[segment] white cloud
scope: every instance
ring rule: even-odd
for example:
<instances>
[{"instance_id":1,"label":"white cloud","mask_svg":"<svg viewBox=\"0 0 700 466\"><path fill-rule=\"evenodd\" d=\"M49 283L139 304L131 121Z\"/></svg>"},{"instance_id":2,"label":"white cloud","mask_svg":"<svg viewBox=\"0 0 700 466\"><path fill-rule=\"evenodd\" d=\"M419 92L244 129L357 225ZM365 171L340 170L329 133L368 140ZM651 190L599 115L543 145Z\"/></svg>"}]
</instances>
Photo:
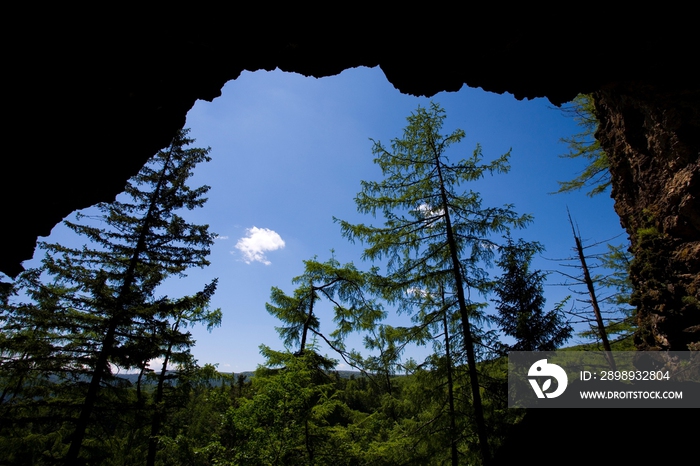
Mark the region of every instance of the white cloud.
<instances>
[{"instance_id":1,"label":"white cloud","mask_svg":"<svg viewBox=\"0 0 700 466\"><path fill-rule=\"evenodd\" d=\"M428 215L431 213L432 209L427 203L423 203L419 205L416 210L424 215Z\"/></svg>"},{"instance_id":2,"label":"white cloud","mask_svg":"<svg viewBox=\"0 0 700 466\"><path fill-rule=\"evenodd\" d=\"M285 243L282 239L279 234L272 230L265 228L258 228L254 226L251 228L246 229L246 236L238 240L235 246L243 255L243 260L248 264L255 261L260 262L269 266L271 262L266 259L265 252L274 251L285 247Z\"/></svg>"},{"instance_id":3,"label":"white cloud","mask_svg":"<svg viewBox=\"0 0 700 466\"><path fill-rule=\"evenodd\" d=\"M413 295L417 297L424 297L429 295L429 293L425 290L411 287L407 289L405 293L410 296L411 295Z\"/></svg>"},{"instance_id":4,"label":"white cloud","mask_svg":"<svg viewBox=\"0 0 700 466\"><path fill-rule=\"evenodd\" d=\"M219 235L215 237L215 239L220 240L226 240L230 238L227 236L226 236Z\"/></svg>"},{"instance_id":5,"label":"white cloud","mask_svg":"<svg viewBox=\"0 0 700 466\"><path fill-rule=\"evenodd\" d=\"M436 208L432 207L426 203L422 203L414 210L419 213L425 218L436 216L441 216L444 214L444 210L440 208Z\"/></svg>"},{"instance_id":6,"label":"white cloud","mask_svg":"<svg viewBox=\"0 0 700 466\"><path fill-rule=\"evenodd\" d=\"M159 373L162 369L164 358L155 358L148 361L148 367L154 371ZM172 370L175 368L170 363L167 369Z\"/></svg>"},{"instance_id":7,"label":"white cloud","mask_svg":"<svg viewBox=\"0 0 700 466\"><path fill-rule=\"evenodd\" d=\"M148 361L147 367L157 373L159 373L162 369L164 358L155 358ZM138 368L131 368L127 370L111 363L110 364L113 373L117 374L121 373L126 374L138 374L141 370ZM168 370L176 370L177 366L172 363L172 360L168 365Z\"/></svg>"}]
</instances>

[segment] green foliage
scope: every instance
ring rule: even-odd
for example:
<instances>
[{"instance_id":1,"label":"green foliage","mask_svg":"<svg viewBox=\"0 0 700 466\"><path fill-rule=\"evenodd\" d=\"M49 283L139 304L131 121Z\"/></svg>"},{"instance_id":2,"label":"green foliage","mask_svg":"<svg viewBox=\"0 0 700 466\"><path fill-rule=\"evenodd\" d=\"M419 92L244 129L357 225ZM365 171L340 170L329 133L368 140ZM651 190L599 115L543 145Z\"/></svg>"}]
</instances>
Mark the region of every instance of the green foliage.
<instances>
[{"instance_id":1,"label":"green foliage","mask_svg":"<svg viewBox=\"0 0 700 466\"><path fill-rule=\"evenodd\" d=\"M242 399L238 408L231 408L226 414L225 422L230 436L234 439L232 464L258 465L279 464L355 464L350 450L340 434L343 425L348 423L349 409L338 399L333 380L326 371L335 363L317 355L312 348L295 354L274 352L263 346L263 352L274 366L283 366L279 369L259 368L253 380L254 395L249 399Z\"/></svg>"},{"instance_id":2,"label":"green foliage","mask_svg":"<svg viewBox=\"0 0 700 466\"><path fill-rule=\"evenodd\" d=\"M545 312L544 285L546 275L540 270L530 271L530 263L535 253L543 252L543 247L538 243L519 240L516 244L509 235L506 245L500 248L501 255L497 263L504 273L496 282L494 289L497 295L496 306L498 313L497 321L505 334L516 339L516 343L507 347L511 351L553 351L570 337L573 329L566 321L562 309L565 302L559 303L553 311Z\"/></svg>"},{"instance_id":3,"label":"green foliage","mask_svg":"<svg viewBox=\"0 0 700 466\"><path fill-rule=\"evenodd\" d=\"M334 256L324 263L319 262L315 259L304 261L305 270L303 274L294 278L291 283L298 285L292 297L287 295L280 289L273 286L271 294L272 304L266 304L267 311L285 323L285 326L276 328L286 347L290 349L296 344L300 345L299 350L304 352L308 334L312 333L328 342L337 352L344 353L343 338L352 331L364 331L373 329L377 321L386 316L379 304L367 298L365 294L371 275L360 271L351 263L341 266ZM327 336L320 333L320 321L314 305L323 298L333 305L333 318L337 329Z\"/></svg>"},{"instance_id":4,"label":"green foliage","mask_svg":"<svg viewBox=\"0 0 700 466\"><path fill-rule=\"evenodd\" d=\"M488 163L483 163L482 149L478 144L471 157L451 163L446 154L451 145L459 143L466 134L461 129L446 135L439 134L446 114L438 104L432 103L428 109L420 107L410 116L402 138L393 139L389 149L377 141L373 141L373 153L383 175L383 181L362 181L362 191L356 197L357 211L374 215L382 214L384 225L380 227L362 224L355 225L339 220L343 235L353 241L360 239L366 246L362 257L372 261L386 261L388 274L380 287L384 297L393 303L404 303L407 295L413 295L413 299L438 293L447 295L447 300L455 303L461 326L462 346L466 356L482 460L487 463L490 455L480 398L475 346L480 340L478 328L472 331L472 322L479 324L482 319L471 299L472 293L486 295L493 287L484 268L492 262L498 245L492 237L497 234L505 234L512 228L525 227L531 220L530 215L517 215L511 204L500 207L483 207L480 194L460 187L487 175L507 172L509 152Z\"/></svg>"},{"instance_id":5,"label":"green foliage","mask_svg":"<svg viewBox=\"0 0 700 466\"><path fill-rule=\"evenodd\" d=\"M462 192L455 191L461 184L480 179L486 174L503 173L508 171L508 153L487 164L481 164L482 150L478 145L470 158L461 160L455 164L450 164L444 153L452 144L459 143L466 133L459 129L445 137L439 134L445 115L440 107L433 103L430 110L420 108L408 118L409 125L404 131L404 138L392 140L392 153L379 142L374 141L373 152L385 178L380 182L362 181L362 189L356 199L359 212L376 215L378 210L386 219L384 228L364 225L353 225L339 220L343 234L351 240L359 239L368 244L363 257L370 260L388 259L388 270L397 276L404 272L419 276L410 282L403 280L398 283L405 289L411 286L427 284L429 288L435 288L432 278L440 274L435 272L448 261L444 220L448 214L454 222L453 228L458 239L458 252L469 258L463 262L489 262L493 257L493 242L488 238L491 233L505 233L510 226L523 226L530 221L530 216L517 216L510 205L502 208L482 208L480 195L472 191ZM474 287L484 285L480 277L484 273L475 273ZM442 192L446 195L447 210L443 210ZM467 270L478 272L475 264Z\"/></svg>"},{"instance_id":6,"label":"green foliage","mask_svg":"<svg viewBox=\"0 0 700 466\"><path fill-rule=\"evenodd\" d=\"M393 139L390 152L379 142L374 141L373 152L384 176L381 182L362 181L362 189L356 199L359 212L375 215L380 212L384 219L384 227L361 224L355 225L336 219L340 223L343 234L352 241L359 240L367 244L362 257L372 261L386 260L389 276L379 284L386 299L401 304L410 295L417 299L416 291L434 292L442 287L452 296L456 296L455 270L466 280L465 287L485 294L489 292L492 285L483 267L491 263L498 245L493 239L494 234L507 232L511 227L523 227L532 220L530 216L516 214L511 204L501 207L483 207L480 195L473 191L457 190L463 184L483 178L487 174L508 172L508 153L484 165L481 147L477 146L470 158L451 164L444 153L453 144L459 143L465 134L461 129L443 137L439 132L445 117L444 110L432 102L430 109L420 108L407 119L409 123L402 139ZM458 264L452 263L452 251L458 256Z\"/></svg>"},{"instance_id":7,"label":"green foliage","mask_svg":"<svg viewBox=\"0 0 700 466\"><path fill-rule=\"evenodd\" d=\"M594 135L599 123L596 117L592 96L588 94L579 94L572 102L569 108L564 111L572 115L577 124L581 127L582 131L568 138L561 139L569 146L569 152L561 157L573 159L583 158L589 162L581 173L572 180L558 182L560 187L557 193L576 191L586 188L590 188L587 195L591 197L607 191L611 183L610 177L608 156L602 149L599 142L595 139Z\"/></svg>"},{"instance_id":8,"label":"green foliage","mask_svg":"<svg viewBox=\"0 0 700 466\"><path fill-rule=\"evenodd\" d=\"M207 365L202 367L192 366L181 369L177 384L173 386L169 403L171 411L157 438L158 446L157 465L178 466L183 464L207 466L213 464L227 464L229 439L226 432L222 430L224 416L228 409L234 405L242 392L238 390L231 375L218 373L215 366Z\"/></svg>"},{"instance_id":9,"label":"green foliage","mask_svg":"<svg viewBox=\"0 0 700 466\"><path fill-rule=\"evenodd\" d=\"M606 304L610 305L617 313L619 317L613 320L608 321L607 332L615 337L616 349L620 351L631 351L635 350L631 336L632 337L637 329L636 314L636 308L631 304L633 290L630 275L632 256L626 244L616 245L607 244L608 251L601 256L601 264L608 272L601 277L601 284L608 289L615 290L606 300Z\"/></svg>"},{"instance_id":10,"label":"green foliage","mask_svg":"<svg viewBox=\"0 0 700 466\"><path fill-rule=\"evenodd\" d=\"M1 408L7 422L0 427L3 435L25 442L34 435L42 435L42 441L31 440L35 454L50 462L60 457L70 463L87 460L109 464L107 457L131 446L129 441L113 443L114 434L127 426L132 431L141 433L151 418L140 384L135 392L128 390L128 382L116 376L115 371L139 369L144 371L149 360L161 357L183 365L191 361L188 350L194 343L185 328L201 321L213 327L220 322L221 312L208 310L208 303L216 287L216 279L196 295L180 298L156 297L155 290L168 276L182 277L190 266L208 266L207 256L214 237L207 226L188 223L179 214L180 210L202 207L208 186L192 189L185 183L198 163L209 160L208 149L185 149L193 140L186 138L187 130L181 130L168 149L160 152L126 185L124 199L97 205L101 214L93 218L78 214L77 221L64 223L87 242L81 249L57 244L40 243L46 254L40 270L27 271L18 281L21 291L33 301L12 306L6 301L3 314L11 324L3 327L0 351L3 375L11 384ZM15 428L25 429L22 441L17 438Z\"/></svg>"}]
</instances>

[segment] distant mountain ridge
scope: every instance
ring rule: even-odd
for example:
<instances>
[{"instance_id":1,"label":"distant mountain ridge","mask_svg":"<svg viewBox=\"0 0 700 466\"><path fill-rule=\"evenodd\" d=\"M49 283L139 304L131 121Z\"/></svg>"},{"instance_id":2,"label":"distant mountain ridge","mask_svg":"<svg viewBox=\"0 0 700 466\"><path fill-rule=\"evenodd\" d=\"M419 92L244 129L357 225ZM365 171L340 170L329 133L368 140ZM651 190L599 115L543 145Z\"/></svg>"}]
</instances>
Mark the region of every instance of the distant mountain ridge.
<instances>
[{"instance_id":1,"label":"distant mountain ridge","mask_svg":"<svg viewBox=\"0 0 700 466\"><path fill-rule=\"evenodd\" d=\"M346 379L363 377L362 373L358 371L353 371L340 370L336 371L331 371L331 373L338 373L341 379ZM245 371L240 373L226 372L221 372L219 373L228 376L232 375L234 381L237 381L239 376L243 376L248 380L255 376L255 371ZM117 374L116 377L126 380L133 384L137 383L139 375L138 373L130 373L126 374ZM151 378L142 377L142 384L147 385L155 384L155 380ZM213 386L221 386L222 381L218 379L214 379L210 381ZM168 371L169 375L174 373L177 371Z\"/></svg>"}]
</instances>

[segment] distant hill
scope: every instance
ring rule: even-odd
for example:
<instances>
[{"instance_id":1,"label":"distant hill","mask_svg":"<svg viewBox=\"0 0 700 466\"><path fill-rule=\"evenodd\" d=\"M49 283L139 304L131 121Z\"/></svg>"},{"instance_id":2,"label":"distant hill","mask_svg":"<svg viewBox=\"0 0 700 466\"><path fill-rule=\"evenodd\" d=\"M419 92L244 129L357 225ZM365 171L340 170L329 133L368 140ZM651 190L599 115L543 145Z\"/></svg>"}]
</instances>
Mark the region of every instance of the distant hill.
<instances>
[{"instance_id":1,"label":"distant hill","mask_svg":"<svg viewBox=\"0 0 700 466\"><path fill-rule=\"evenodd\" d=\"M364 376L360 371L351 371L340 370L331 372L337 372L341 379L359 378ZM254 371L244 371L246 372L235 373L221 372L221 374L228 376L233 375L233 380L238 380L238 376L243 376L248 380L254 377L255 373ZM128 374L118 374L117 377L127 380L133 384L137 383L139 374L130 373ZM144 377L141 384L149 385L154 383L152 379L147 379ZM222 382L219 380L212 380L211 382L212 386L220 386ZM167 371L171 373L175 371Z\"/></svg>"}]
</instances>

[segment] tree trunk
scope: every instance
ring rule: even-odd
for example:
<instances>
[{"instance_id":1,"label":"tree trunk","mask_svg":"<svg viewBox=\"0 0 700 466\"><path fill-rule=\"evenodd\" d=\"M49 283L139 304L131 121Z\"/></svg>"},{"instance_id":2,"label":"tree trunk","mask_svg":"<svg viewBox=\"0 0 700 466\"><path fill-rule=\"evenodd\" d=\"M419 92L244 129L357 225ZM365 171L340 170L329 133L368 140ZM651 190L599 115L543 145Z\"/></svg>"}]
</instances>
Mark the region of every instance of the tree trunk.
<instances>
[{"instance_id":1,"label":"tree trunk","mask_svg":"<svg viewBox=\"0 0 700 466\"><path fill-rule=\"evenodd\" d=\"M488 441L488 436L480 393L474 344L464 290L465 281L462 275L461 267L457 251L457 247L452 228L448 207L448 201L441 170L441 165L436 153L436 165L440 181L441 207L444 213L445 226L450 253L460 313L465 350L467 355L468 369L473 400L476 425L483 465L487 466L491 465L491 456Z\"/></svg>"},{"instance_id":2,"label":"tree trunk","mask_svg":"<svg viewBox=\"0 0 700 466\"><path fill-rule=\"evenodd\" d=\"M454 402L454 388L451 357L448 322L448 315L446 311L443 315L443 323L445 347L445 354L447 365L448 404L450 424L450 435L451 457L452 466L458 466L457 434L455 409ZM444 290L441 286L441 295L443 307L445 305Z\"/></svg>"},{"instance_id":3,"label":"tree trunk","mask_svg":"<svg viewBox=\"0 0 700 466\"><path fill-rule=\"evenodd\" d=\"M315 297L315 289L312 281L309 284L310 289L309 306L307 317L304 323L302 333L300 345L300 355L304 352L306 344L307 336L311 320L313 317L313 309Z\"/></svg>"},{"instance_id":4,"label":"tree trunk","mask_svg":"<svg viewBox=\"0 0 700 466\"><path fill-rule=\"evenodd\" d=\"M110 358L114 352L115 336L118 324L123 318L125 311L124 307L136 278L136 269L141 259L141 255L146 251L146 237L150 230L165 179L165 175L171 159L172 151L172 143L170 151L161 171L160 178L151 198L149 208L140 231L138 240L123 279L111 316L108 321L108 329L102 342L101 348L85 399L76 426L66 458L66 463L70 465L78 464L78 457L89 421L96 403L100 386Z\"/></svg>"}]
</instances>

